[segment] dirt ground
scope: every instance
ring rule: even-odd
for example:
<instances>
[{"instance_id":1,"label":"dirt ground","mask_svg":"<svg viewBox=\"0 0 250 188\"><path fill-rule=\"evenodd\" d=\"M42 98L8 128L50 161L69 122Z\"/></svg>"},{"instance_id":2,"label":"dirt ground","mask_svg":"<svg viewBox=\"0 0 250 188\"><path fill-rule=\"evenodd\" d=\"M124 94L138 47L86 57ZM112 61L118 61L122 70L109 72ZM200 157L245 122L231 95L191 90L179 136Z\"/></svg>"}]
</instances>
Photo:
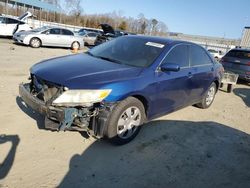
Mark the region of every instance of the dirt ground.
<instances>
[{"instance_id":1,"label":"dirt ground","mask_svg":"<svg viewBox=\"0 0 250 188\"><path fill-rule=\"evenodd\" d=\"M192 106L160 118L145 125L135 140L124 146L114 146L103 140L96 140L92 138L88 138L77 132L52 132L43 129L43 117L24 107L18 95L18 83L26 82L29 75L29 69L33 64L45 59L72 53L69 49L53 48L46 48L34 49L13 44L10 39L0 39L0 136L0 183L0 187L107 187L228 187L250 187L250 86L244 82L240 82L230 94L220 90L217 95L213 105L209 109L203 110Z\"/></svg>"}]
</instances>

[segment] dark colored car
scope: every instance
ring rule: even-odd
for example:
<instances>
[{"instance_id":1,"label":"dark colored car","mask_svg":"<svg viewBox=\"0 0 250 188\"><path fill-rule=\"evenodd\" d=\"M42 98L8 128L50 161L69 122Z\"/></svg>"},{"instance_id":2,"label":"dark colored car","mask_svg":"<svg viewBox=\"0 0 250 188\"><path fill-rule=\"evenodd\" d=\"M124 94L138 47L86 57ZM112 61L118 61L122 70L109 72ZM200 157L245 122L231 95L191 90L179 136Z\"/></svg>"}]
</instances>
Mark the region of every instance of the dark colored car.
<instances>
[{"instance_id":1,"label":"dark colored car","mask_svg":"<svg viewBox=\"0 0 250 188\"><path fill-rule=\"evenodd\" d=\"M230 50L221 60L221 62L225 70L228 71L238 74L239 74L239 78L245 80L249 82L250 80L250 49L246 49L237 48Z\"/></svg>"},{"instance_id":2,"label":"dark colored car","mask_svg":"<svg viewBox=\"0 0 250 188\"><path fill-rule=\"evenodd\" d=\"M103 34L98 36L97 37L95 43L95 45L99 45L103 43L113 39L117 37L124 36L122 35L127 35L129 34L123 31L118 30L114 30L113 27L112 27L108 24L100 24L100 26L103 30Z\"/></svg>"},{"instance_id":3,"label":"dark colored car","mask_svg":"<svg viewBox=\"0 0 250 188\"><path fill-rule=\"evenodd\" d=\"M153 119L187 106L195 104L202 108L208 108L212 103L221 80L223 72L223 68L220 63L216 63L207 51L200 46L192 43L172 40L164 38L140 36L122 36L93 48L85 54L70 55L46 60L34 65L31 69L31 82L19 85L19 93L24 102L33 109L45 115L46 116L45 127L49 129L60 130L76 129L77 130L84 130L95 136L108 138L115 143L120 144L125 144L134 138L138 133L142 124Z\"/></svg>"}]
</instances>

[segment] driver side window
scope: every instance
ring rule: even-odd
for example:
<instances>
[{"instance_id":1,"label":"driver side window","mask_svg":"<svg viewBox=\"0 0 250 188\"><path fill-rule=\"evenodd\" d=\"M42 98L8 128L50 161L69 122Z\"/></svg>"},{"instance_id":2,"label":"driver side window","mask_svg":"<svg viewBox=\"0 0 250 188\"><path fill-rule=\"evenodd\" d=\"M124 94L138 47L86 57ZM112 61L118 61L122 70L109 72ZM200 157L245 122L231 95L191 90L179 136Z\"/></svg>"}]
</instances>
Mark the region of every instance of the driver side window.
<instances>
[{"instance_id":1,"label":"driver side window","mask_svg":"<svg viewBox=\"0 0 250 188\"><path fill-rule=\"evenodd\" d=\"M165 58L162 63L162 64L171 63L177 64L181 67L189 67L189 60L188 49L188 45L180 44L182 45L178 45L173 48Z\"/></svg>"}]
</instances>

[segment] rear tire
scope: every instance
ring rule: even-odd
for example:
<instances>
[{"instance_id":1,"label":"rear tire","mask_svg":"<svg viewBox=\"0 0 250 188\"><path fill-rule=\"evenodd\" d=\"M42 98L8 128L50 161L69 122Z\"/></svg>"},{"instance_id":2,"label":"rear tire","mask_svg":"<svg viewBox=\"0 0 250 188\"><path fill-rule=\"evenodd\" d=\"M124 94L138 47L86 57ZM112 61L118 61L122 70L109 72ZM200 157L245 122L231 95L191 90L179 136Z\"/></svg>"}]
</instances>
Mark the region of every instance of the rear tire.
<instances>
[{"instance_id":1,"label":"rear tire","mask_svg":"<svg viewBox=\"0 0 250 188\"><path fill-rule=\"evenodd\" d=\"M31 38L30 42L30 46L33 48L39 48L41 45L42 44L40 39L35 37L33 38Z\"/></svg>"},{"instance_id":2,"label":"rear tire","mask_svg":"<svg viewBox=\"0 0 250 188\"><path fill-rule=\"evenodd\" d=\"M107 128L105 136L114 144L118 145L122 145L127 143L134 139L136 137L140 130L141 126L145 121L146 118L145 111L143 104L137 99L133 97L129 97L124 100L118 103L114 108L111 113L107 122Z\"/></svg>"},{"instance_id":3,"label":"rear tire","mask_svg":"<svg viewBox=\"0 0 250 188\"><path fill-rule=\"evenodd\" d=\"M212 104L214 100L217 89L217 87L215 83L213 82L210 86L206 93L203 97L201 102L195 105L198 107L204 109L209 108Z\"/></svg>"}]
</instances>

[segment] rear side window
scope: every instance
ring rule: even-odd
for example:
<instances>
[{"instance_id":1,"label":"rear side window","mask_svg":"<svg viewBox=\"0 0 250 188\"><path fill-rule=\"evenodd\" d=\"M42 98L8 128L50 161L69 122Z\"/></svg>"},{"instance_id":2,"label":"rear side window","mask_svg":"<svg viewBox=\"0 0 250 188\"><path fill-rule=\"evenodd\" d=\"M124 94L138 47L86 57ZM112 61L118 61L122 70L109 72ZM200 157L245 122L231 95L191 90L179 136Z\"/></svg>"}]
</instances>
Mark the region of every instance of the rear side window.
<instances>
[{"instance_id":1,"label":"rear side window","mask_svg":"<svg viewBox=\"0 0 250 188\"><path fill-rule=\"evenodd\" d=\"M99 34L95 33L88 33L88 36L91 37L95 37Z\"/></svg>"},{"instance_id":2,"label":"rear side window","mask_svg":"<svg viewBox=\"0 0 250 188\"><path fill-rule=\"evenodd\" d=\"M62 29L62 35L74 35L73 32L70 31L65 29Z\"/></svg>"},{"instance_id":3,"label":"rear side window","mask_svg":"<svg viewBox=\"0 0 250 188\"><path fill-rule=\"evenodd\" d=\"M212 62L212 61L204 49L198 46L192 45L190 47L190 65L193 66L204 65L213 63Z\"/></svg>"},{"instance_id":4,"label":"rear side window","mask_svg":"<svg viewBox=\"0 0 250 188\"><path fill-rule=\"evenodd\" d=\"M244 59L250 59L250 51L248 52L249 51L237 50L233 50L229 51L226 55L226 57L234 57Z\"/></svg>"},{"instance_id":5,"label":"rear side window","mask_svg":"<svg viewBox=\"0 0 250 188\"><path fill-rule=\"evenodd\" d=\"M19 21L14 19L8 18L7 19L7 23L10 24L15 24L19 23Z\"/></svg>"},{"instance_id":6,"label":"rear side window","mask_svg":"<svg viewBox=\"0 0 250 188\"><path fill-rule=\"evenodd\" d=\"M53 29L50 29L49 32L50 34L54 34L59 35L60 33L60 29L55 29L57 28Z\"/></svg>"},{"instance_id":7,"label":"rear side window","mask_svg":"<svg viewBox=\"0 0 250 188\"><path fill-rule=\"evenodd\" d=\"M169 52L169 53L165 59L164 58L163 64L168 63L173 63L177 64L181 67L188 67L189 65L188 50L188 46L186 45L179 45L175 47Z\"/></svg>"},{"instance_id":8,"label":"rear side window","mask_svg":"<svg viewBox=\"0 0 250 188\"><path fill-rule=\"evenodd\" d=\"M6 19L4 17L0 17L0 23L4 24L5 22L6 24Z\"/></svg>"}]
</instances>

